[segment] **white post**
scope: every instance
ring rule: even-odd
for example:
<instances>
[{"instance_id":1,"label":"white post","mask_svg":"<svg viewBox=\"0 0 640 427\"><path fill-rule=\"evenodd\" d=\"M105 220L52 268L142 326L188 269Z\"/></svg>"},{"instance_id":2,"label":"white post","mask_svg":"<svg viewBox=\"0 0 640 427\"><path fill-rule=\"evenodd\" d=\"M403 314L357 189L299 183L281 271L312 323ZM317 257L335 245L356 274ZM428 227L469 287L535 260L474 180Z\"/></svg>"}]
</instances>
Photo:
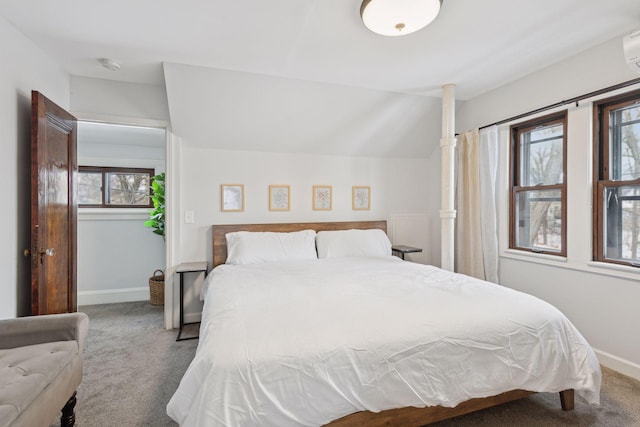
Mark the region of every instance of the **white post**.
<instances>
[{"instance_id":1,"label":"white post","mask_svg":"<svg viewBox=\"0 0 640 427\"><path fill-rule=\"evenodd\" d=\"M440 217L441 219L441 268L450 271L454 271L455 224L456 212L454 202L454 197L455 149L456 145L455 130L455 85L451 84L447 84L442 87L443 91L442 102L442 138L440 141L442 156L442 174L441 179L442 191Z\"/></svg>"}]
</instances>

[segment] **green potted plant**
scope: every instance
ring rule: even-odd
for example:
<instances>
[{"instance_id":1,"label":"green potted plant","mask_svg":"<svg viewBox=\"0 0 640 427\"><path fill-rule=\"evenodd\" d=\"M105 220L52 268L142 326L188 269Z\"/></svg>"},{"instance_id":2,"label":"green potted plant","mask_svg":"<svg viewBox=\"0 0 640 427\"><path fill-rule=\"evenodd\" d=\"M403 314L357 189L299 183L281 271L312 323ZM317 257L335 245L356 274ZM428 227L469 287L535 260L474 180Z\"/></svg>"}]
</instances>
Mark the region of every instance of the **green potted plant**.
<instances>
[{"instance_id":1,"label":"green potted plant","mask_svg":"<svg viewBox=\"0 0 640 427\"><path fill-rule=\"evenodd\" d=\"M152 191L150 196L154 207L149 212L149 218L145 221L144 226L149 227L154 229L153 232L165 238L165 173L163 172L152 177L151 189Z\"/></svg>"},{"instance_id":2,"label":"green potted plant","mask_svg":"<svg viewBox=\"0 0 640 427\"><path fill-rule=\"evenodd\" d=\"M149 218L145 221L144 226L155 229L152 231L165 239L165 172L152 177L151 186L151 193L150 197L154 208L149 211ZM152 305L164 305L164 272L161 270L156 270L153 275L149 280L150 296L150 301Z\"/></svg>"}]
</instances>

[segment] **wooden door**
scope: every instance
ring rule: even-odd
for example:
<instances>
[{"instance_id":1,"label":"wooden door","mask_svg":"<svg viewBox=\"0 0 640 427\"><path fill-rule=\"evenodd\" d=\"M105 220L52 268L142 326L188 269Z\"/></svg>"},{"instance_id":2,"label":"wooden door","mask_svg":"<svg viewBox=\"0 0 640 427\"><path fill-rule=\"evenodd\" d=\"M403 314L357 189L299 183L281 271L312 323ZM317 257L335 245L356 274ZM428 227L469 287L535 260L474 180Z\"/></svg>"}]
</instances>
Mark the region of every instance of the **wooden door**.
<instances>
[{"instance_id":1,"label":"wooden door","mask_svg":"<svg viewBox=\"0 0 640 427\"><path fill-rule=\"evenodd\" d=\"M73 312L77 310L76 268L77 248L76 238L77 230L77 156L76 145L77 121L74 117L38 92L32 91L31 131L31 309L33 315Z\"/></svg>"}]
</instances>

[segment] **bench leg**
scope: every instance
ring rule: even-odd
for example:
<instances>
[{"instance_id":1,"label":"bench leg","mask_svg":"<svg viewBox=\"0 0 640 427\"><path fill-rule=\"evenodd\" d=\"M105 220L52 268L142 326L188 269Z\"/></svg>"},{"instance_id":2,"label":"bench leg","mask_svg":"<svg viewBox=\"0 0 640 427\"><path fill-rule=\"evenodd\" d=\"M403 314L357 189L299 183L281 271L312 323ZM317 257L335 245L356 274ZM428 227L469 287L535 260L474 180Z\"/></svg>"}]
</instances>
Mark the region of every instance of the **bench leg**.
<instances>
[{"instance_id":1,"label":"bench leg","mask_svg":"<svg viewBox=\"0 0 640 427\"><path fill-rule=\"evenodd\" d=\"M71 397L65 405L62 410L61 421L61 427L73 427L75 423L75 415L76 395L75 391Z\"/></svg>"},{"instance_id":2,"label":"bench leg","mask_svg":"<svg viewBox=\"0 0 640 427\"><path fill-rule=\"evenodd\" d=\"M567 390L561 391L560 394L561 406L564 411L570 411L574 409L574 391L573 389L569 389Z\"/></svg>"}]
</instances>

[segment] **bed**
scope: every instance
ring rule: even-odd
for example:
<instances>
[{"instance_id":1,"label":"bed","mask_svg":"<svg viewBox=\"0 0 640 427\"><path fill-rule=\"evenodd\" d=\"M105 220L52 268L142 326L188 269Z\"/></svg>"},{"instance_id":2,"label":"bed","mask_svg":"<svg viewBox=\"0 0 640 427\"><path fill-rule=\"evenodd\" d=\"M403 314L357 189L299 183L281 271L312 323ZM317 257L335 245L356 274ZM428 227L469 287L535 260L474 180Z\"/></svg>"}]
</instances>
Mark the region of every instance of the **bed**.
<instances>
[{"instance_id":1,"label":"bed","mask_svg":"<svg viewBox=\"0 0 640 427\"><path fill-rule=\"evenodd\" d=\"M601 376L599 365L591 347L560 311L536 298L504 287L390 256L385 220L355 222L213 225L212 269L203 289L204 304L198 350L167 408L168 415L182 426L420 426L510 401L538 392L559 392L562 409L573 410L574 394L591 404L598 404ZM280 248L265 254L262 240L249 240L266 233L289 239ZM242 252L243 244L259 248L258 253ZM308 248L313 235L313 254Z\"/></svg>"}]
</instances>

